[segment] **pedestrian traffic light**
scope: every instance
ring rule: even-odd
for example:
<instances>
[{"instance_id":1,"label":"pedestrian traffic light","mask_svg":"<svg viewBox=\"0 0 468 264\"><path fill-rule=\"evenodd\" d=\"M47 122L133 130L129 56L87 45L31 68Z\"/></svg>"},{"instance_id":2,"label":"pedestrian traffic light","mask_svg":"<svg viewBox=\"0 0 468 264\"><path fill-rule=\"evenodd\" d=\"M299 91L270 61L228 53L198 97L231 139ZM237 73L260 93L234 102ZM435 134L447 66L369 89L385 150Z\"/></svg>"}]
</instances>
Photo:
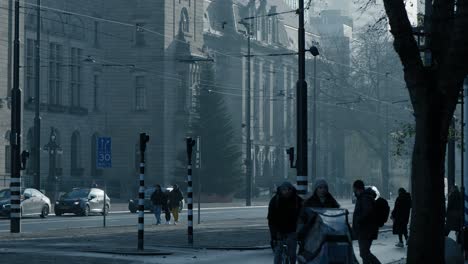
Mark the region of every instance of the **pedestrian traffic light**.
<instances>
[{"instance_id":1,"label":"pedestrian traffic light","mask_svg":"<svg viewBox=\"0 0 468 264\"><path fill-rule=\"evenodd\" d=\"M196 142L197 141L191 138L192 137L188 137L186 138L187 150L187 155L189 162L190 165L192 160L192 155L193 147L195 146Z\"/></svg>"},{"instance_id":2,"label":"pedestrian traffic light","mask_svg":"<svg viewBox=\"0 0 468 264\"><path fill-rule=\"evenodd\" d=\"M149 135L148 135L145 133L140 133L140 150L141 152L145 152L146 148L146 144L149 140Z\"/></svg>"},{"instance_id":3,"label":"pedestrian traffic light","mask_svg":"<svg viewBox=\"0 0 468 264\"><path fill-rule=\"evenodd\" d=\"M286 152L288 154L290 162L290 168L295 168L294 161L294 147L291 147L287 149Z\"/></svg>"},{"instance_id":4,"label":"pedestrian traffic light","mask_svg":"<svg viewBox=\"0 0 468 264\"><path fill-rule=\"evenodd\" d=\"M25 170L26 168L27 159L29 158L30 154L28 151L24 150L23 150L21 154L21 170Z\"/></svg>"}]
</instances>

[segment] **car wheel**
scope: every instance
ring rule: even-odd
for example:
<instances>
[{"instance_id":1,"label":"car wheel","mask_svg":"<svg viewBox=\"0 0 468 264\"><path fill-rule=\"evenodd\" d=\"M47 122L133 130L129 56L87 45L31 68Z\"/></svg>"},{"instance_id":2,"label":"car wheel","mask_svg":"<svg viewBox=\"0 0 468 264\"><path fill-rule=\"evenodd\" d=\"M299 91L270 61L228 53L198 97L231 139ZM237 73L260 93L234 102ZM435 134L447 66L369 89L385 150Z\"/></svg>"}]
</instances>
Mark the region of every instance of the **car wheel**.
<instances>
[{"instance_id":1,"label":"car wheel","mask_svg":"<svg viewBox=\"0 0 468 264\"><path fill-rule=\"evenodd\" d=\"M83 216L89 216L90 210L90 209L89 205L86 205L82 213Z\"/></svg>"},{"instance_id":2,"label":"car wheel","mask_svg":"<svg viewBox=\"0 0 468 264\"><path fill-rule=\"evenodd\" d=\"M49 213L49 209L48 205L44 205L41 211L41 215L40 216L41 218L45 218L47 217Z\"/></svg>"},{"instance_id":3,"label":"car wheel","mask_svg":"<svg viewBox=\"0 0 468 264\"><path fill-rule=\"evenodd\" d=\"M106 205L104 210L105 211L100 214L104 215L108 215L109 211L109 205Z\"/></svg>"}]
</instances>

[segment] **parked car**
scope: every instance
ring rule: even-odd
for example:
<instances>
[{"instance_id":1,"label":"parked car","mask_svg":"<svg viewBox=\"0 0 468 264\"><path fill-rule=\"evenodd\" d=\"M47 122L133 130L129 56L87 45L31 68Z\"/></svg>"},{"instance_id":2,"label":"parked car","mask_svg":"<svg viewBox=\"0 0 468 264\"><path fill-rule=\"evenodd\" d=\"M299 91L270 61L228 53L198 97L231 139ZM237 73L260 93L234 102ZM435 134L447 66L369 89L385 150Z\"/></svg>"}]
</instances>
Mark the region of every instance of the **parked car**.
<instances>
[{"instance_id":1,"label":"parked car","mask_svg":"<svg viewBox=\"0 0 468 264\"><path fill-rule=\"evenodd\" d=\"M371 188L376 194L376 196L375 200L376 200L380 197L380 193L378 189L376 188L378 187L372 186L365 186L365 189ZM353 193L352 198L352 203L355 204L357 199L355 195Z\"/></svg>"},{"instance_id":2,"label":"parked car","mask_svg":"<svg viewBox=\"0 0 468 264\"><path fill-rule=\"evenodd\" d=\"M77 215L87 216L94 213L106 214L107 215L110 209L110 199L106 194L106 203L104 208L104 191L100 189L96 188L74 188L73 190L61 196L59 200L55 204L55 213L58 217L65 213L73 213Z\"/></svg>"},{"instance_id":3,"label":"parked car","mask_svg":"<svg viewBox=\"0 0 468 264\"><path fill-rule=\"evenodd\" d=\"M151 196L155 190L155 188L154 187L150 187L145 190L144 209L146 211L153 212L153 206L151 200ZM131 213L136 213L138 210L138 202L139 198L135 198L137 199L130 199L129 202L128 208ZM183 200L182 200L179 207L179 211L180 213L183 209L185 204ZM169 193L174 188L170 187L166 187L168 188L164 188L165 192L165 193Z\"/></svg>"},{"instance_id":4,"label":"parked car","mask_svg":"<svg viewBox=\"0 0 468 264\"><path fill-rule=\"evenodd\" d=\"M35 189L31 188L20 189L21 199L20 208L21 216L39 216L43 218L47 217L50 211L51 206L50 199L41 192ZM11 194L10 189L4 189L0 191L0 215L10 217L10 196Z\"/></svg>"}]
</instances>

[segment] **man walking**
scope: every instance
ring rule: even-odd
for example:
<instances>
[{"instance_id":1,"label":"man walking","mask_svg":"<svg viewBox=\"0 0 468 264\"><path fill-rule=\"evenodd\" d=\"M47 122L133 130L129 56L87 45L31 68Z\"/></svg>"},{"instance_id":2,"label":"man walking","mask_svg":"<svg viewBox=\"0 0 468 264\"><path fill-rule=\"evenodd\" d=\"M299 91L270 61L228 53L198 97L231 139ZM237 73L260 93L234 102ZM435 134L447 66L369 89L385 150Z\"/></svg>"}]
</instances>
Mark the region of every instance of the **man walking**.
<instances>
[{"instance_id":1,"label":"man walking","mask_svg":"<svg viewBox=\"0 0 468 264\"><path fill-rule=\"evenodd\" d=\"M278 241L285 241L288 247L288 251L287 253L291 264L296 264L297 235L296 232L298 219L302 208L303 199L298 195L294 186L290 182L286 182L279 186L275 195L270 201L268 209L268 222L273 246L275 252L274 263L281 263L280 249L282 246Z\"/></svg>"},{"instance_id":2,"label":"man walking","mask_svg":"<svg viewBox=\"0 0 468 264\"><path fill-rule=\"evenodd\" d=\"M357 199L353 216L353 226L354 238L358 240L360 255L363 261L363 264L381 264L381 262L372 254L370 250L373 240L377 239L379 227L374 213L376 193L370 189L366 189L363 180L356 180L353 184L353 190Z\"/></svg>"},{"instance_id":3,"label":"man walking","mask_svg":"<svg viewBox=\"0 0 468 264\"><path fill-rule=\"evenodd\" d=\"M183 196L177 184L175 184L173 185L173 189L169 194L169 206L173 216L174 220L174 224L175 226L178 222L179 216L179 212L180 204L183 199Z\"/></svg>"},{"instance_id":4,"label":"man walking","mask_svg":"<svg viewBox=\"0 0 468 264\"><path fill-rule=\"evenodd\" d=\"M151 200L153 205L153 211L155 215L156 221L156 225L162 224L161 223L161 215L162 209L165 204L167 204L167 198L163 191L162 193L161 187L158 183L155 187L155 191L153 192L151 196Z\"/></svg>"}]
</instances>

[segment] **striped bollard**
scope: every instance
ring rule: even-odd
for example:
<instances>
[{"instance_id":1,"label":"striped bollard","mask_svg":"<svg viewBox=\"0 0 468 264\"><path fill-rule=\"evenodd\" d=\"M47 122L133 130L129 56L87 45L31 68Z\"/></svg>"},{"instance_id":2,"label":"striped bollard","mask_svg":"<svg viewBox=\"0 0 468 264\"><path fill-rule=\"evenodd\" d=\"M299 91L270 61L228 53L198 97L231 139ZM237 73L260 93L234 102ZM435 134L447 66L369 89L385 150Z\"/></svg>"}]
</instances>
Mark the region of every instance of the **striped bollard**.
<instances>
[{"instance_id":1,"label":"striped bollard","mask_svg":"<svg viewBox=\"0 0 468 264\"><path fill-rule=\"evenodd\" d=\"M186 140L187 146L187 155L188 159L187 174L187 183L188 185L187 190L188 218L188 243L192 245L193 245L193 194L192 173L192 153L193 147L196 143L197 142L190 137L189 136Z\"/></svg>"},{"instance_id":2,"label":"striped bollard","mask_svg":"<svg viewBox=\"0 0 468 264\"><path fill-rule=\"evenodd\" d=\"M149 140L149 136L145 133L140 133L140 164L139 187L139 192L138 215L138 250L144 250L144 203L145 195L144 197L145 192L144 185L145 162L145 155L146 145Z\"/></svg>"}]
</instances>

